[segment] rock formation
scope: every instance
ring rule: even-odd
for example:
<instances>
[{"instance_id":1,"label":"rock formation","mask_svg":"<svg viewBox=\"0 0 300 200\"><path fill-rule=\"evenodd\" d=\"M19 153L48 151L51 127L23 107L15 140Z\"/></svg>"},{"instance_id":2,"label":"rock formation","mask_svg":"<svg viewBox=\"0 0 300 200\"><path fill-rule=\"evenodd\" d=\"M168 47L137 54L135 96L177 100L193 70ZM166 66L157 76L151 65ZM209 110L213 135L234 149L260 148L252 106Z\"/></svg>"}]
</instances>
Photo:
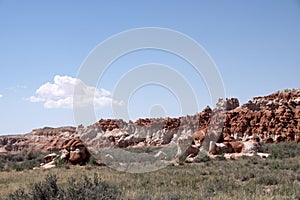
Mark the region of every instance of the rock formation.
<instances>
[{"instance_id":1,"label":"rock formation","mask_svg":"<svg viewBox=\"0 0 300 200\"><path fill-rule=\"evenodd\" d=\"M240 107L238 99L234 98L219 101L214 109L207 107L201 112L191 116L185 116L177 118L153 118L139 119L135 122L130 121L128 122L118 119L102 119L96 123L86 127L80 126L76 128L72 127L48 128L36 129L29 133L24 135L10 136L0 136L0 153L7 153L16 152L26 149L32 149L50 153L62 151L65 157L72 164L79 164L85 162L89 156L89 151L92 155L102 148L119 148L144 147L163 147L170 144L178 145L177 159L183 155L190 160L198 157L202 150L213 154L236 153L256 153L261 151L259 142L273 143L271 142L300 141L300 89L288 89L263 97L256 97ZM161 151L155 156L160 158L167 157L165 152ZM193 138L189 141L182 138ZM180 145L183 141L184 145Z\"/></svg>"}]
</instances>

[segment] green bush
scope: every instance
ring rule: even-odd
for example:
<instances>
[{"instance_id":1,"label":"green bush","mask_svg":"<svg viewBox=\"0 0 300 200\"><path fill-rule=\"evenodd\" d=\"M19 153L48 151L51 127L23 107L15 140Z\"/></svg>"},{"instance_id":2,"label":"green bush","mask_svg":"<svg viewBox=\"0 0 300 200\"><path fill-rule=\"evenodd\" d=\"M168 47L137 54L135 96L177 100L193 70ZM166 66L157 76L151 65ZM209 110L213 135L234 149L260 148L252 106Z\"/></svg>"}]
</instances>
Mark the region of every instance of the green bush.
<instances>
[{"instance_id":1,"label":"green bush","mask_svg":"<svg viewBox=\"0 0 300 200\"><path fill-rule=\"evenodd\" d=\"M10 169L18 171L23 171L24 169L22 165L22 164L17 163L13 163L10 165Z\"/></svg>"},{"instance_id":2,"label":"green bush","mask_svg":"<svg viewBox=\"0 0 300 200\"><path fill-rule=\"evenodd\" d=\"M258 184L265 185L277 185L279 182L277 178L274 174L265 174L267 175L263 175L259 177L258 176L257 182Z\"/></svg>"},{"instance_id":3,"label":"green bush","mask_svg":"<svg viewBox=\"0 0 300 200\"><path fill-rule=\"evenodd\" d=\"M68 182L68 186L66 191L65 194L66 199L96 199L94 200L101 199L105 200L114 199L119 199L120 197L120 193L117 187L108 184L107 182L99 180L98 175L94 173L94 180L89 179L87 176L84 176L82 181L78 182L73 178L69 178Z\"/></svg>"},{"instance_id":4,"label":"green bush","mask_svg":"<svg viewBox=\"0 0 300 200\"><path fill-rule=\"evenodd\" d=\"M23 200L30 199L30 198L29 194L25 193L26 192L22 189L19 189L17 190L13 193L9 195L4 199L9 200Z\"/></svg>"},{"instance_id":5,"label":"green bush","mask_svg":"<svg viewBox=\"0 0 300 200\"><path fill-rule=\"evenodd\" d=\"M299 144L292 143L268 144L263 146L270 153L274 153L273 157L262 159L256 156L250 157L245 157L235 160L222 160L206 158L205 154L199 154L204 162L174 166L169 166L158 171L146 173L136 174L121 172L105 167L95 166L93 157L88 163L88 168L84 167L74 166L67 170L63 169L65 168L38 171L39 178L35 179L40 181L40 174L48 174L49 172L58 174L60 184L56 184L56 179L42 181L36 185L24 185L24 190L17 190L5 199L34 199L33 194L38 199L106 199L204 199L299 199L300 195L299 185L300 179L300 161ZM10 174L11 178L0 177L0 189L7 191L0 197L6 197L7 194L13 192L12 188L16 188L20 187L21 183L26 183L27 180L36 175L37 171L28 171L25 173L17 173L13 171L9 173L3 172L3 175ZM6 160L11 160L16 159L11 155L7 155ZM103 179L100 179L92 173L99 173ZM10 190L5 186L11 183ZM14 177L18 174L17 181ZM0 157L0 161L5 157ZM70 176L75 178L66 178Z\"/></svg>"},{"instance_id":6,"label":"green bush","mask_svg":"<svg viewBox=\"0 0 300 200\"><path fill-rule=\"evenodd\" d=\"M199 159L203 162L207 162L211 160L207 153L201 152L201 150L198 154Z\"/></svg>"},{"instance_id":7,"label":"green bush","mask_svg":"<svg viewBox=\"0 0 300 200\"><path fill-rule=\"evenodd\" d=\"M55 160L54 163L57 168L62 168L69 169L70 168L68 162L66 160L58 158L58 159Z\"/></svg>"},{"instance_id":8,"label":"green bush","mask_svg":"<svg viewBox=\"0 0 300 200\"><path fill-rule=\"evenodd\" d=\"M0 167L0 171L4 171L5 170L7 171L12 170L21 171L27 169L32 169L32 168L40 165L40 164L43 160L43 154L39 152L30 150L26 150L16 154L0 154L0 163L1 163Z\"/></svg>"},{"instance_id":9,"label":"green bush","mask_svg":"<svg viewBox=\"0 0 300 200\"><path fill-rule=\"evenodd\" d=\"M32 185L29 192L27 194L24 190L20 189L6 197L6 200L21 200L32 199L47 200L62 199L61 197L62 191L58 187L56 183L57 183L57 177L54 175L50 175L46 176L45 181L43 182L36 183Z\"/></svg>"},{"instance_id":10,"label":"green bush","mask_svg":"<svg viewBox=\"0 0 300 200\"><path fill-rule=\"evenodd\" d=\"M273 144L263 144L263 150L271 154L269 158L275 159L292 158L293 158L299 155L300 153L300 144L299 144L295 142L281 142L283 143Z\"/></svg>"},{"instance_id":11,"label":"green bush","mask_svg":"<svg viewBox=\"0 0 300 200\"><path fill-rule=\"evenodd\" d=\"M94 178L93 180L85 176L79 181L74 178L69 178L68 183L66 187L60 187L57 183L58 179L56 175L50 175L52 174L46 176L43 182L36 183L31 186L29 191L25 192L22 188L9 195L4 199L9 200L29 200L33 199L44 200L57 200L55 199L64 200L70 200L68 199L77 200L102 200L121 199L121 194L119 190L116 186L108 184L108 183L99 179L97 174L94 174Z\"/></svg>"},{"instance_id":12,"label":"green bush","mask_svg":"<svg viewBox=\"0 0 300 200\"><path fill-rule=\"evenodd\" d=\"M100 165L96 162L98 161L94 158L96 157L91 156L90 157L87 163L86 164L91 166L96 165Z\"/></svg>"}]
</instances>

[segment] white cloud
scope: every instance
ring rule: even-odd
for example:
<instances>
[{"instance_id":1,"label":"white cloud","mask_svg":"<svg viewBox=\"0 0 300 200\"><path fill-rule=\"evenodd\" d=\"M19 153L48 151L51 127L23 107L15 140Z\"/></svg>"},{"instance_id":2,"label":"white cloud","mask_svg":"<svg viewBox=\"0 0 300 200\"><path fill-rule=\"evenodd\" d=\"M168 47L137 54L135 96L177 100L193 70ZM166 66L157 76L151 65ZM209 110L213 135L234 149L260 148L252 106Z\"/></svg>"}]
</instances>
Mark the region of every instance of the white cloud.
<instances>
[{"instance_id":1,"label":"white cloud","mask_svg":"<svg viewBox=\"0 0 300 200\"><path fill-rule=\"evenodd\" d=\"M2 96L4 95L0 94L0 98L4 97Z\"/></svg>"},{"instance_id":2,"label":"white cloud","mask_svg":"<svg viewBox=\"0 0 300 200\"><path fill-rule=\"evenodd\" d=\"M80 79L74 78L67 76L62 76L56 75L54 78L54 83L47 82L41 86L36 91L36 96L32 96L27 99L31 102L44 102L44 108L65 108L82 107L91 106L92 103L96 108L101 108L106 106L115 105L122 105L122 102L115 101L111 97L111 92L101 88L101 89L85 85Z\"/></svg>"},{"instance_id":3,"label":"white cloud","mask_svg":"<svg viewBox=\"0 0 300 200\"><path fill-rule=\"evenodd\" d=\"M46 100L40 97L32 96L27 99L31 102L37 103L35 102L41 102L46 101Z\"/></svg>"}]
</instances>

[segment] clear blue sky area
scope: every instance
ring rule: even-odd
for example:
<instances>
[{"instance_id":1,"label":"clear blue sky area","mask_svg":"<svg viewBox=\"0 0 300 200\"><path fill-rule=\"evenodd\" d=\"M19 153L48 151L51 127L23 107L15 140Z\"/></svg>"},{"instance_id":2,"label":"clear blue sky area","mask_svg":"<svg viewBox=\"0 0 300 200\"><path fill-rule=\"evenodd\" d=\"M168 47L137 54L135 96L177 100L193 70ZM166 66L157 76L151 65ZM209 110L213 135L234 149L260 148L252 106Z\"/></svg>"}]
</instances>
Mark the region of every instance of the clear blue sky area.
<instances>
[{"instance_id":1,"label":"clear blue sky area","mask_svg":"<svg viewBox=\"0 0 300 200\"><path fill-rule=\"evenodd\" d=\"M171 0L161 1L155 0L119 1L34 1L0 0L0 103L1 115L0 134L26 133L35 128L50 126L76 125L73 118L73 111L70 105L70 89L84 60L97 45L109 37L123 31L135 28L150 27L158 27L172 29L185 34L192 38L202 46L215 62L223 81L227 97L239 97L240 103L244 103L254 96L261 96L287 88L300 88L300 1L294 0L267 0L235 1L231 0L215 1L205 1L197 0L183 1ZM96 89L99 95L98 101L99 106L96 110L97 119L113 117L110 104L113 100L112 95L116 82L130 70L142 64L154 62L164 64L172 67L188 80L196 95L199 108L192 113L181 113L179 102L168 89L157 85L150 85L140 88L133 93L128 108L131 118L155 116L179 116L183 114L193 114L200 111L207 105L212 105L205 83L200 76L196 75L190 66L180 58L165 52L146 50L127 55L118 60L106 72ZM122 106L121 102L115 101L115 105Z\"/></svg>"}]
</instances>

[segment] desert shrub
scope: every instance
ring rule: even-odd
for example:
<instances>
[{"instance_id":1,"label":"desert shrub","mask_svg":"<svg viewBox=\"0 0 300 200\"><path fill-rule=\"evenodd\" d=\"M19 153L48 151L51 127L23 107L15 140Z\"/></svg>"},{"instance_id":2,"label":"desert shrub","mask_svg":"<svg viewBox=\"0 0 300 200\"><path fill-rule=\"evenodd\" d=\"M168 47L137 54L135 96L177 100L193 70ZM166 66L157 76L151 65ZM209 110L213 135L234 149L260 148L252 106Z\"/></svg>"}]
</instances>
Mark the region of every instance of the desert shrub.
<instances>
[{"instance_id":1,"label":"desert shrub","mask_svg":"<svg viewBox=\"0 0 300 200\"><path fill-rule=\"evenodd\" d=\"M9 159L9 161L14 162L21 162L25 160L24 156L21 154L15 154L17 155L12 155L12 157L8 157Z\"/></svg>"},{"instance_id":2,"label":"desert shrub","mask_svg":"<svg viewBox=\"0 0 300 200\"><path fill-rule=\"evenodd\" d=\"M198 154L199 159L203 162L207 162L211 160L207 153L201 152L201 150Z\"/></svg>"},{"instance_id":3,"label":"desert shrub","mask_svg":"<svg viewBox=\"0 0 300 200\"><path fill-rule=\"evenodd\" d=\"M8 195L5 199L8 200L20 200L29 199L30 197L23 189L19 189L17 190L13 193Z\"/></svg>"},{"instance_id":4,"label":"desert shrub","mask_svg":"<svg viewBox=\"0 0 300 200\"><path fill-rule=\"evenodd\" d=\"M258 184L265 185L277 185L279 182L277 178L274 174L266 174L264 175L260 175L262 176L258 177L257 182Z\"/></svg>"},{"instance_id":5,"label":"desert shrub","mask_svg":"<svg viewBox=\"0 0 300 200\"><path fill-rule=\"evenodd\" d=\"M38 151L30 150L24 150L22 153L23 156L25 160L30 160L41 159L43 155L39 152Z\"/></svg>"},{"instance_id":6,"label":"desert shrub","mask_svg":"<svg viewBox=\"0 0 300 200\"><path fill-rule=\"evenodd\" d=\"M177 194L167 194L161 197L163 198L160 199L167 200L179 200L180 198L181 197Z\"/></svg>"},{"instance_id":7,"label":"desert shrub","mask_svg":"<svg viewBox=\"0 0 300 200\"><path fill-rule=\"evenodd\" d=\"M41 200L60 199L62 191L59 188L56 183L57 183L57 177L54 175L50 175L46 176L45 181L37 183L31 185L30 191L26 193L23 189L19 189L17 190L13 193L8 195L5 199L8 200L16 200L37 199Z\"/></svg>"},{"instance_id":8,"label":"desert shrub","mask_svg":"<svg viewBox=\"0 0 300 200\"><path fill-rule=\"evenodd\" d=\"M42 162L35 160L26 160L22 162L12 163L9 165L9 168L13 170L20 171L31 169L32 169L37 166L40 166L38 165Z\"/></svg>"},{"instance_id":9,"label":"desert shrub","mask_svg":"<svg viewBox=\"0 0 300 200\"><path fill-rule=\"evenodd\" d=\"M180 165L184 165L185 161L187 156L184 154L183 154L179 156L178 159L178 164Z\"/></svg>"},{"instance_id":10,"label":"desert shrub","mask_svg":"<svg viewBox=\"0 0 300 200\"><path fill-rule=\"evenodd\" d=\"M10 162L20 162L24 160L23 156L20 154L0 154L0 158L1 162L7 163Z\"/></svg>"},{"instance_id":11,"label":"desert shrub","mask_svg":"<svg viewBox=\"0 0 300 200\"><path fill-rule=\"evenodd\" d=\"M89 156L91 157L89 158L86 164L89 165L93 166L94 165L100 165L97 163L97 159L93 156Z\"/></svg>"},{"instance_id":12,"label":"desert shrub","mask_svg":"<svg viewBox=\"0 0 300 200\"><path fill-rule=\"evenodd\" d=\"M26 150L16 154L4 154L0 155L0 163L1 161L0 171L4 171L5 170L7 171L12 170L21 171L27 169L32 169L32 168L40 165L40 164L43 160L43 154L39 152L30 150Z\"/></svg>"},{"instance_id":13,"label":"desert shrub","mask_svg":"<svg viewBox=\"0 0 300 200\"><path fill-rule=\"evenodd\" d=\"M120 191L117 187L99 179L97 174L94 174L94 178L93 180L85 176L80 180L70 177L68 180L67 186L63 187L58 185L57 182L58 179L56 175L50 175L52 174L46 176L44 181L33 184L27 193L22 188L9 195L4 199L9 200L25 200L30 199L49 200L53 200L57 199L66 200L72 199L73 200L88 200L92 199L97 200L102 200L121 199L121 195Z\"/></svg>"},{"instance_id":14,"label":"desert shrub","mask_svg":"<svg viewBox=\"0 0 300 200\"><path fill-rule=\"evenodd\" d=\"M20 171L24 170L23 166L21 165L23 164L17 163L13 163L9 165L9 168L16 171Z\"/></svg>"},{"instance_id":15,"label":"desert shrub","mask_svg":"<svg viewBox=\"0 0 300 200\"><path fill-rule=\"evenodd\" d=\"M274 161L272 162L268 162L270 166L269 165L270 169L277 169L281 168L280 163L278 161Z\"/></svg>"},{"instance_id":16,"label":"desert shrub","mask_svg":"<svg viewBox=\"0 0 300 200\"><path fill-rule=\"evenodd\" d=\"M0 171L2 171L5 167L5 163L3 163L0 159Z\"/></svg>"},{"instance_id":17,"label":"desert shrub","mask_svg":"<svg viewBox=\"0 0 300 200\"><path fill-rule=\"evenodd\" d=\"M160 147L142 146L144 147L137 147L139 148L133 147L127 147L125 150L129 152L136 153L151 153L160 149Z\"/></svg>"},{"instance_id":18,"label":"desert shrub","mask_svg":"<svg viewBox=\"0 0 300 200\"><path fill-rule=\"evenodd\" d=\"M298 164L291 164L293 165L289 166L289 169L295 172L296 172L300 169L300 165Z\"/></svg>"},{"instance_id":19,"label":"desert shrub","mask_svg":"<svg viewBox=\"0 0 300 200\"><path fill-rule=\"evenodd\" d=\"M216 155L215 160L220 161L225 161L226 159L224 155L226 154L222 153L221 155Z\"/></svg>"},{"instance_id":20,"label":"desert shrub","mask_svg":"<svg viewBox=\"0 0 300 200\"><path fill-rule=\"evenodd\" d=\"M253 178L255 178L255 173L251 172L253 171L246 170L248 171L243 171L241 172L239 171L234 175L235 179L242 181L247 181Z\"/></svg>"},{"instance_id":21,"label":"desert shrub","mask_svg":"<svg viewBox=\"0 0 300 200\"><path fill-rule=\"evenodd\" d=\"M105 200L112 199L119 199L120 197L120 192L116 186L110 185L106 182L104 181L100 181L97 175L98 174L94 174L94 180L91 179L86 176L84 176L82 181L78 182L73 178L69 178L67 190L65 195L66 199L96 199L94 200L101 199Z\"/></svg>"},{"instance_id":22,"label":"desert shrub","mask_svg":"<svg viewBox=\"0 0 300 200\"><path fill-rule=\"evenodd\" d=\"M62 199L59 197L62 197L62 193L63 193L57 184L57 177L54 175L47 175L44 182L37 183L32 185L31 189L31 193L28 195L31 196L33 200L34 199L46 200L51 199Z\"/></svg>"},{"instance_id":23,"label":"desert shrub","mask_svg":"<svg viewBox=\"0 0 300 200\"><path fill-rule=\"evenodd\" d=\"M144 194L140 195L137 199L142 200L150 200L153 198L148 194Z\"/></svg>"},{"instance_id":24,"label":"desert shrub","mask_svg":"<svg viewBox=\"0 0 300 200\"><path fill-rule=\"evenodd\" d=\"M70 168L68 162L66 160L58 158L58 159L55 160L54 163L57 168L61 168L68 169Z\"/></svg>"},{"instance_id":25,"label":"desert shrub","mask_svg":"<svg viewBox=\"0 0 300 200\"><path fill-rule=\"evenodd\" d=\"M271 154L270 157L270 158L277 159L289 158L293 158L299 155L300 153L300 144L299 144L295 142L281 142L283 143L273 144L263 144L263 150Z\"/></svg>"}]
</instances>

